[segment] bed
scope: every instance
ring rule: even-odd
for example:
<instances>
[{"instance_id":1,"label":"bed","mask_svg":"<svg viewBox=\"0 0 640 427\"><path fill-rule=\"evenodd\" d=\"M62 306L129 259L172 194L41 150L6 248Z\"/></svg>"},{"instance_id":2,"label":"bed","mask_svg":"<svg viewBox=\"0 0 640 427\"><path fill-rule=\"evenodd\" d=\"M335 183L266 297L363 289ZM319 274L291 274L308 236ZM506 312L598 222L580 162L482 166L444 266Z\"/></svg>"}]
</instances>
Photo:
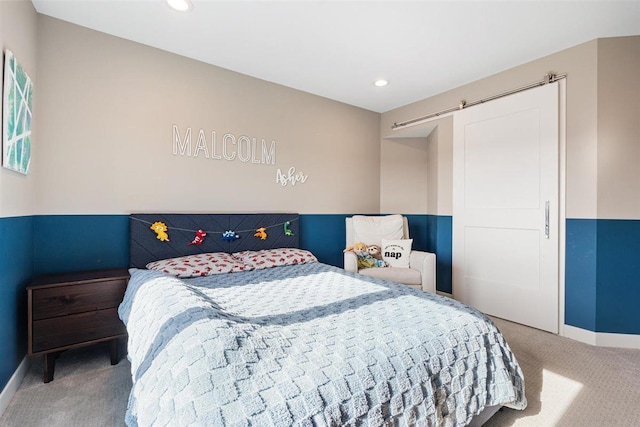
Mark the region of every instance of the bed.
<instances>
[{"instance_id":1,"label":"bed","mask_svg":"<svg viewBox=\"0 0 640 427\"><path fill-rule=\"evenodd\" d=\"M133 384L126 417L128 426L196 425L201 426L340 426L344 425L453 426L478 425L501 405L520 410L526 407L523 374L507 343L491 320L479 312L454 300L320 263L307 251L298 249L299 217L294 214L207 215L171 214L135 214L131 216L130 281L119 313L128 330L128 350ZM232 272L185 278L144 267L159 260L210 253L234 254L242 266ZM169 241L162 241L148 228L157 221L166 225ZM199 229L208 231L203 243L189 245ZM230 231L240 237L225 239ZM272 260L264 264L263 253ZM261 227L268 237L260 238Z\"/></svg>"}]
</instances>

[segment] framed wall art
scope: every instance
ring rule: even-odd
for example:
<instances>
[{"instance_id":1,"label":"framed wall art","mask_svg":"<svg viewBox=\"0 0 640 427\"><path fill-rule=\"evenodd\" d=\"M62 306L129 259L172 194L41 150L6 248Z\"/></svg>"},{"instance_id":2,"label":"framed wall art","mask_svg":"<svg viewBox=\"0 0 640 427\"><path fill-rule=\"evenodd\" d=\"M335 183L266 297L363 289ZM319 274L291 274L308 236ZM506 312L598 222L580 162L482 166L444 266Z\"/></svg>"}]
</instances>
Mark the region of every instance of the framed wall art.
<instances>
[{"instance_id":1,"label":"framed wall art","mask_svg":"<svg viewBox=\"0 0 640 427\"><path fill-rule=\"evenodd\" d=\"M12 52L7 49L4 53L3 123L3 154L2 163L3 167L25 174L29 171L31 155L32 104L33 92L33 82L16 59Z\"/></svg>"}]
</instances>

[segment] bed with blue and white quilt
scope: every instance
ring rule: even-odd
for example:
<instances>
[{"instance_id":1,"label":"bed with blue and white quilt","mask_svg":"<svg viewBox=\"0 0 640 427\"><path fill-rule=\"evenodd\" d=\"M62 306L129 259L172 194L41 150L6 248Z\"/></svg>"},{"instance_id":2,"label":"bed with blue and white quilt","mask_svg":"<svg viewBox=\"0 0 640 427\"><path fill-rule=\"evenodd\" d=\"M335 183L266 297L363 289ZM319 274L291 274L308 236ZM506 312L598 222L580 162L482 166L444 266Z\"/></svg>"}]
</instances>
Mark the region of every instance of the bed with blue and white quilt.
<instances>
[{"instance_id":1,"label":"bed with blue and white quilt","mask_svg":"<svg viewBox=\"0 0 640 427\"><path fill-rule=\"evenodd\" d=\"M185 270L182 261L150 263L147 268L131 268L129 285L118 312L128 331L128 352L133 383L125 422L130 426L466 426L486 408L505 406L516 409L526 408L523 373L503 336L489 318L476 310L454 300L320 263L310 252L296 249L278 249L271 251L245 251L227 255L223 253L195 255L200 265L219 265L220 271Z\"/></svg>"}]
</instances>

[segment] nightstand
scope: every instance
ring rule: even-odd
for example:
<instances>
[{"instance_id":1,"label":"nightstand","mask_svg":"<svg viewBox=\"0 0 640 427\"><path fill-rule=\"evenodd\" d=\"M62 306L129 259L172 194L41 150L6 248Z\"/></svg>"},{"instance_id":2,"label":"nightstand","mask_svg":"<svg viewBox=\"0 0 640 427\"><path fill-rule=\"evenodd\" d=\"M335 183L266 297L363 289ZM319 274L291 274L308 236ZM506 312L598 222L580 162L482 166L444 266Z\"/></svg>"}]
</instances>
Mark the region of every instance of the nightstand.
<instances>
[{"instance_id":1,"label":"nightstand","mask_svg":"<svg viewBox=\"0 0 640 427\"><path fill-rule=\"evenodd\" d=\"M68 349L111 340L111 365L119 363L118 339L126 336L126 330L117 313L118 306L122 302L129 278L128 269L112 269L42 276L35 278L27 288L28 298L28 355L44 355L44 383L53 381L56 355L60 352Z\"/></svg>"}]
</instances>

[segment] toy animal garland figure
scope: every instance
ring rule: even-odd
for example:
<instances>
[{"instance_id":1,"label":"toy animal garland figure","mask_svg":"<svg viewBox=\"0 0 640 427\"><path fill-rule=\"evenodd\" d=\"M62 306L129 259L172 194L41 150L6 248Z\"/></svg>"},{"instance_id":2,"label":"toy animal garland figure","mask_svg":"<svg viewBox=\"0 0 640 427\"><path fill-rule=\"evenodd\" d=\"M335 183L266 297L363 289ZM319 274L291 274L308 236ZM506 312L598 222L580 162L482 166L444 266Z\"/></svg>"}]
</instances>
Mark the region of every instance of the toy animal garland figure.
<instances>
[{"instance_id":1,"label":"toy animal garland figure","mask_svg":"<svg viewBox=\"0 0 640 427\"><path fill-rule=\"evenodd\" d=\"M255 237L259 237L262 240L266 240L267 238L266 228L264 227L262 227L257 229L255 234L254 235Z\"/></svg>"},{"instance_id":2,"label":"toy animal garland figure","mask_svg":"<svg viewBox=\"0 0 640 427\"><path fill-rule=\"evenodd\" d=\"M225 231L222 235L222 240L230 242L240 238L241 237L234 232L235 231L229 230L227 231Z\"/></svg>"},{"instance_id":3,"label":"toy animal garland figure","mask_svg":"<svg viewBox=\"0 0 640 427\"><path fill-rule=\"evenodd\" d=\"M370 252L369 248L365 243L358 242L351 246L347 247L343 252L347 252L352 251L357 255L357 265L359 269L371 268L376 267L386 267L389 265L381 259L376 259ZM380 250L379 247L375 246L372 252L376 253L376 250L379 254Z\"/></svg>"},{"instance_id":4,"label":"toy animal garland figure","mask_svg":"<svg viewBox=\"0 0 640 427\"><path fill-rule=\"evenodd\" d=\"M202 244L204 240L204 238L207 234L206 232L200 229L195 232L195 236L193 240L188 244L191 245L198 245L198 246Z\"/></svg>"},{"instance_id":5,"label":"toy animal garland figure","mask_svg":"<svg viewBox=\"0 0 640 427\"><path fill-rule=\"evenodd\" d=\"M169 241L169 238L167 233L166 233L168 229L166 225L162 222L157 222L153 223L150 228L152 230L158 235L155 237L161 241Z\"/></svg>"},{"instance_id":6,"label":"toy animal garland figure","mask_svg":"<svg viewBox=\"0 0 640 427\"><path fill-rule=\"evenodd\" d=\"M284 234L287 236L293 236L294 234L289 228L291 224L290 221L286 221L284 224Z\"/></svg>"}]
</instances>

